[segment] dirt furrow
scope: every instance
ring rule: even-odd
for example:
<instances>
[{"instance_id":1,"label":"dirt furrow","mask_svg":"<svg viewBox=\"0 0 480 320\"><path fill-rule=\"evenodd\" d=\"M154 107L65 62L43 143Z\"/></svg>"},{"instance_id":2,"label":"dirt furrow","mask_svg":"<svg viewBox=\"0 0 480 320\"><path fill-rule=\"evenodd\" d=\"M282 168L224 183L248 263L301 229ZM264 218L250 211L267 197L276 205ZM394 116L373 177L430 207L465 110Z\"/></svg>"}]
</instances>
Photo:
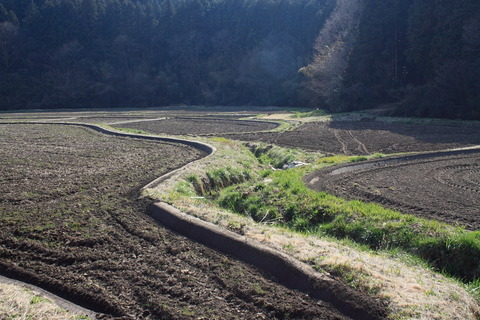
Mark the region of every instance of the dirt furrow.
<instances>
[{"instance_id":1,"label":"dirt furrow","mask_svg":"<svg viewBox=\"0 0 480 320\"><path fill-rule=\"evenodd\" d=\"M349 154L348 147L347 149L347 144L345 142L340 136L339 132L336 130L332 129L331 131L332 131L335 137L340 144L341 145L340 152L344 154Z\"/></svg>"}]
</instances>

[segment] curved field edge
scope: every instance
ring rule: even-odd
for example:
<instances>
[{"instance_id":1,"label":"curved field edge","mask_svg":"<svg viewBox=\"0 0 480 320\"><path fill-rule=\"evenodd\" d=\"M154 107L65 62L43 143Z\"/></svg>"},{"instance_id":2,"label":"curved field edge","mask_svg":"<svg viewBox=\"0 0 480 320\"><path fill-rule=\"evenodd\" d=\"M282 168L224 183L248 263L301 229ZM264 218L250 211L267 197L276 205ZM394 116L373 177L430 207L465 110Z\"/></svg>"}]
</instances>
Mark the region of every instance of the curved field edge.
<instances>
[{"instance_id":1,"label":"curved field edge","mask_svg":"<svg viewBox=\"0 0 480 320\"><path fill-rule=\"evenodd\" d=\"M354 290L324 274L319 274L305 264L300 263L289 256L244 236L239 235L216 225L188 215L163 202L157 202L150 207L150 213L153 218L168 228L185 236L261 269L269 273L288 288L307 293L312 298L329 303L337 310L347 317L353 319L385 319L387 314L385 308L377 301L366 295Z\"/></svg>"},{"instance_id":2,"label":"curved field edge","mask_svg":"<svg viewBox=\"0 0 480 320\"><path fill-rule=\"evenodd\" d=\"M0 275L0 319L53 319L72 319L76 320L85 319L95 319L95 312L60 297L48 291L34 285ZM32 121L30 122L17 121L15 122L1 122L0 124L19 125L34 125L65 126L87 128L107 135L125 137L138 138L188 146L204 152L206 158L215 151L215 148L205 143L198 142L190 139L188 140L179 138L134 134L111 129L107 126L102 126L91 124L68 122L56 122L56 123ZM158 183L156 178L145 187L152 186ZM174 170L161 177L167 176L177 171Z\"/></svg>"},{"instance_id":3,"label":"curved field edge","mask_svg":"<svg viewBox=\"0 0 480 320\"><path fill-rule=\"evenodd\" d=\"M354 287L367 292L388 303L391 319L414 318L458 319L476 319L480 313L479 305L472 292L461 283L438 273L404 252L397 250L368 250L348 241L340 241L307 229L302 232L295 232L290 228L275 226L273 220L268 223L268 213L261 217L262 223L256 223L249 217L233 214L231 210L224 209L209 198L229 185L235 185L248 180L248 186L257 183L264 184L265 179L270 179L268 166L262 165L254 155L241 143L222 138L204 139L216 147L217 153L208 158L199 161L178 171L157 187L144 190L144 195L166 202L187 213L260 241L311 265L318 270L342 279ZM288 150L286 159L302 158L306 160L321 159L321 166L351 159L344 157L322 159L322 154L305 154L299 151ZM354 157L353 161L363 160L362 157ZM455 228L447 227L452 232L457 232ZM428 228L430 222L424 221ZM300 183L303 174L299 174Z\"/></svg>"},{"instance_id":4,"label":"curved field edge","mask_svg":"<svg viewBox=\"0 0 480 320\"><path fill-rule=\"evenodd\" d=\"M95 314L90 311L73 304L38 287L0 276L0 309L0 319L23 319L38 320L42 319L57 320L84 320L95 319Z\"/></svg>"}]
</instances>

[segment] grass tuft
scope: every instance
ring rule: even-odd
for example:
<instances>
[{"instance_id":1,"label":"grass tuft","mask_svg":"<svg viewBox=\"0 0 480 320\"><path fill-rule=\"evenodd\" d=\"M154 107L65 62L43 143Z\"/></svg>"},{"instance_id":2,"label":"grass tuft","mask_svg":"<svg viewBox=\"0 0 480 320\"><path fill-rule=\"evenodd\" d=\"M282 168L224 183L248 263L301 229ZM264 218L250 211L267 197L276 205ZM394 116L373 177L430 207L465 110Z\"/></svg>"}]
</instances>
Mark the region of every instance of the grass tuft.
<instances>
[{"instance_id":1,"label":"grass tuft","mask_svg":"<svg viewBox=\"0 0 480 320\"><path fill-rule=\"evenodd\" d=\"M319 154L317 153L308 154L304 152L294 149L288 149L280 147L262 143L247 143L246 145L253 154L259 161L262 165L269 165L274 168L279 169L283 168L287 165L296 160L307 162L311 162L318 158Z\"/></svg>"},{"instance_id":2,"label":"grass tuft","mask_svg":"<svg viewBox=\"0 0 480 320\"><path fill-rule=\"evenodd\" d=\"M51 301L46 298L40 296L35 295L31 297L30 302L31 305L41 303L51 303Z\"/></svg>"},{"instance_id":3,"label":"grass tuft","mask_svg":"<svg viewBox=\"0 0 480 320\"><path fill-rule=\"evenodd\" d=\"M0 319L8 319L51 320L78 320L82 319L87 320L91 318L83 315L74 314L66 310L59 307L51 301L35 292L17 285L0 283Z\"/></svg>"},{"instance_id":4,"label":"grass tuft","mask_svg":"<svg viewBox=\"0 0 480 320\"><path fill-rule=\"evenodd\" d=\"M196 175L190 175L185 179L192 184L194 189L198 195L205 196L211 196L216 194L220 190L232 185L242 183L251 179L252 175L252 171L245 167L245 166L241 168L228 166L228 167L211 170L206 172L204 177L199 177ZM186 185L179 185L176 190L182 192L178 189L184 189L186 193L188 189Z\"/></svg>"}]
</instances>

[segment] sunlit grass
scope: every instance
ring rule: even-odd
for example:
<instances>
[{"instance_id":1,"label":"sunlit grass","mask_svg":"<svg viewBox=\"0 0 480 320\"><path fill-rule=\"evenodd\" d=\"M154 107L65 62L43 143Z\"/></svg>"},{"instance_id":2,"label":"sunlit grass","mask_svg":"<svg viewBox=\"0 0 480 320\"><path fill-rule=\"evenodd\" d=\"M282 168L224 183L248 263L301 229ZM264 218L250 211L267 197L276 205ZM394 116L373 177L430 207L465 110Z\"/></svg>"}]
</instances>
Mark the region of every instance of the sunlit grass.
<instances>
[{"instance_id":1,"label":"sunlit grass","mask_svg":"<svg viewBox=\"0 0 480 320\"><path fill-rule=\"evenodd\" d=\"M323 116L327 115L327 112L325 110L319 109L314 109L316 110L306 112L296 111L295 111L293 115L290 116L293 118L299 118L316 117Z\"/></svg>"},{"instance_id":2,"label":"sunlit grass","mask_svg":"<svg viewBox=\"0 0 480 320\"><path fill-rule=\"evenodd\" d=\"M377 154L366 157L333 156L329 157L276 147L249 143L249 148L256 156L251 154L236 142L228 145L219 141L212 143L218 148L216 154L198 163L151 193L154 197L172 204L187 213L247 236L267 242L305 262L320 271L334 274L350 285L387 301L392 307L392 319L401 319L420 315L426 318L441 312L447 315L437 319L452 319L451 315L457 314L466 315L477 309L477 304L472 298L478 290L478 285L469 284L470 295L457 283L459 279L468 283L467 277L449 275L450 279L434 274L428 266L427 261L439 271L447 271L443 266L437 265L419 250L415 243L427 248L433 246L437 252L443 252L441 241L436 243L434 239L454 239L455 235L468 234L464 230L432 221L421 219L360 201L350 201L308 189L301 179L305 174L326 166L383 157L385 155ZM208 180L207 173L229 166L248 169L251 174L250 180L224 188L220 188L213 193L200 197L191 181ZM293 154L295 160L307 162L306 166L288 170L277 170L272 164L281 163L286 154ZM456 242L449 242L450 248L458 247ZM424 292L429 290L436 295L427 296ZM453 301L444 309L445 301ZM430 304L435 306L435 310L428 309ZM220 201L225 209L219 208ZM433 291L432 282L437 286ZM234 216L228 212L238 212ZM417 279L422 279L418 285ZM474 252L471 257L477 256Z\"/></svg>"},{"instance_id":3,"label":"sunlit grass","mask_svg":"<svg viewBox=\"0 0 480 320\"><path fill-rule=\"evenodd\" d=\"M234 181L227 184L223 183L226 174L218 169L208 173L210 188L217 184L219 191L216 201L219 205L232 211L249 216L258 222L280 224L300 232L314 232L320 235L327 235L339 238L347 238L376 250L388 250L394 248L399 248L426 260L438 269L468 282L477 278L480 273L480 233L467 231L462 228L431 220L420 218L388 209L374 203L368 203L356 200L349 201L324 192L319 192L309 189L302 180L305 175L318 168L314 165L286 170L266 170L261 173L261 178L251 182L250 177L245 178L246 183L238 184ZM291 150L281 153L282 149L256 147L251 149L262 163L273 163L277 167L296 158L295 152ZM321 158L315 162L319 167L348 162L356 162L384 156L378 153L370 157L362 156L334 156ZM225 189L225 185L233 185Z\"/></svg>"},{"instance_id":4,"label":"sunlit grass","mask_svg":"<svg viewBox=\"0 0 480 320\"><path fill-rule=\"evenodd\" d=\"M350 201L322 192L316 192L306 187L302 180L308 168L297 168L285 171L274 171L267 177L271 180L233 186L223 190L217 200L220 205L233 211L250 216L256 221L269 221L283 224L294 230L303 232L308 231L343 238L347 238L376 250L387 250L393 248L400 248L412 254L420 256L440 270L468 281L477 278L480 273L480 232L471 232L439 222L420 218L384 208L379 205L356 200Z\"/></svg>"}]
</instances>

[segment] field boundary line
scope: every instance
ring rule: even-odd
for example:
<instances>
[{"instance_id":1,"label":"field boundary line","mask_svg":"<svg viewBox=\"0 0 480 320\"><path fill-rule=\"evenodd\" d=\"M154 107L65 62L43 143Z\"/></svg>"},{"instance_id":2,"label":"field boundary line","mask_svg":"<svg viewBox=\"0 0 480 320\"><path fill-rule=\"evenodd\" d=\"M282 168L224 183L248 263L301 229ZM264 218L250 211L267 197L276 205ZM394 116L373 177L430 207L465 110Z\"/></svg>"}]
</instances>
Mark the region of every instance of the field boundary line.
<instances>
[{"instance_id":1,"label":"field boundary line","mask_svg":"<svg viewBox=\"0 0 480 320\"><path fill-rule=\"evenodd\" d=\"M162 182L173 176L177 172L191 165L212 155L216 152L216 148L209 144L197 141L175 138L155 136L127 133L115 130L105 128L99 125L80 123L67 122L63 123L57 122L53 123L49 122L0 122L0 125L62 125L84 127L91 129L104 134L122 137L127 137L172 143L183 144L200 150L208 154L201 158L188 163L181 167L167 173L152 181L142 188L140 191L149 188L153 188L157 186ZM86 315L92 319L96 319L96 312L92 310L83 307L75 303L60 297L46 290L27 282L25 282L20 279L16 279L0 275L0 283L12 284L24 287L38 292L50 299L61 308L68 310L75 314Z\"/></svg>"},{"instance_id":2,"label":"field boundary line","mask_svg":"<svg viewBox=\"0 0 480 320\"><path fill-rule=\"evenodd\" d=\"M83 307L50 292L35 285L28 283L15 279L0 275L0 284L15 285L30 290L43 296L52 301L56 305L61 308L71 312L80 316L87 316L88 318L93 320L96 319L96 315L97 313L89 309Z\"/></svg>"},{"instance_id":3,"label":"field boundary line","mask_svg":"<svg viewBox=\"0 0 480 320\"><path fill-rule=\"evenodd\" d=\"M164 202L156 202L151 205L149 209L152 218L162 225L174 231L211 248L234 257L269 273L278 279L278 281L287 287L309 294L311 297L331 304L344 315L352 319L363 320L372 319L380 319L378 315L370 313L368 308L360 308L355 306L365 306L368 302L356 291L343 284L337 282L333 285L334 280L327 276L317 272L307 265L290 256L248 237L242 236L213 224L187 214Z\"/></svg>"},{"instance_id":4,"label":"field boundary line","mask_svg":"<svg viewBox=\"0 0 480 320\"><path fill-rule=\"evenodd\" d=\"M21 124L22 125L56 125L77 126L86 127L94 130L99 132L111 135L135 138L140 138L148 140L161 141L171 143L176 143L186 145L200 150L205 152L209 155L213 154L216 150L216 148L209 144L197 141L178 138L166 137L151 135L128 133L117 130L106 128L100 125L82 123L70 122L33 122L0 122L0 124L15 125Z\"/></svg>"},{"instance_id":5,"label":"field boundary line","mask_svg":"<svg viewBox=\"0 0 480 320\"><path fill-rule=\"evenodd\" d=\"M448 156L465 154L480 153L480 146L471 147L456 149L439 151L424 153L418 153L410 155L389 157L380 160L376 159L357 164L352 164L342 165L338 167L327 170L321 169L317 171L329 171L328 175L336 175L365 169L378 168L376 167L398 164L414 160L418 160L441 157Z\"/></svg>"}]
</instances>

